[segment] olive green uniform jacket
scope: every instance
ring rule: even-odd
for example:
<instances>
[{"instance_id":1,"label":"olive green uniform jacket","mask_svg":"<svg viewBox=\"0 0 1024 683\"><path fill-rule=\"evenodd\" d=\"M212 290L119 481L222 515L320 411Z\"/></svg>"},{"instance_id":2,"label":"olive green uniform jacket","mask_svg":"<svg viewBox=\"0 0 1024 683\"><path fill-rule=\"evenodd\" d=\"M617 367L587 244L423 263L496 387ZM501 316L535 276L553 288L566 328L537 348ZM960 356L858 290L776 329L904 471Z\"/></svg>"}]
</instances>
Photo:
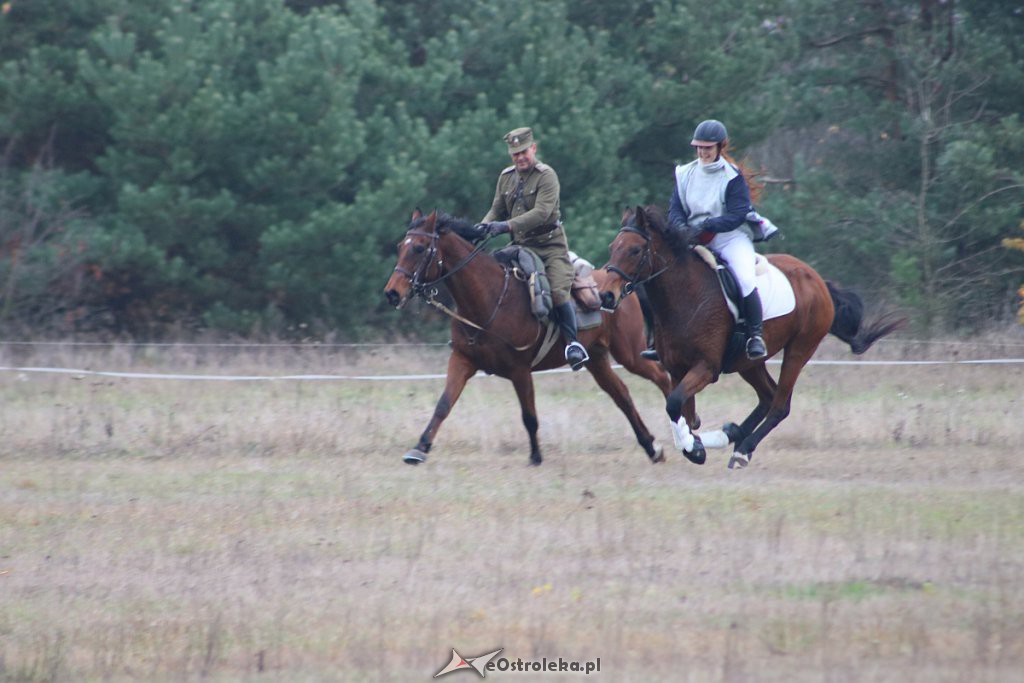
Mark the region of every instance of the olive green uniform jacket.
<instances>
[{"instance_id":1,"label":"olive green uniform jacket","mask_svg":"<svg viewBox=\"0 0 1024 683\"><path fill-rule=\"evenodd\" d=\"M481 222L508 221L513 243L531 249L543 260L552 290L552 300L555 306L571 301L570 292L574 274L574 270L569 258L567 240L564 230L559 221L560 215L559 206L560 184L554 169L539 161L532 170L521 176L513 165L504 169L498 179L494 198L490 209Z\"/></svg>"}]
</instances>

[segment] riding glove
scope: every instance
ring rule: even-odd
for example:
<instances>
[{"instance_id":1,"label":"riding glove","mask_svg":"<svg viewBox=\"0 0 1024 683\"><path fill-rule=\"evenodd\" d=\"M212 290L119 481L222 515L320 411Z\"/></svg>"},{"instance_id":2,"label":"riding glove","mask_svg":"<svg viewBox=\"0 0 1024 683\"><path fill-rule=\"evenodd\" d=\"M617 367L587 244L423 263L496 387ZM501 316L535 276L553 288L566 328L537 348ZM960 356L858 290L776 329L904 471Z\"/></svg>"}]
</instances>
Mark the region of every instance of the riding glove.
<instances>
[{"instance_id":1,"label":"riding glove","mask_svg":"<svg viewBox=\"0 0 1024 683\"><path fill-rule=\"evenodd\" d=\"M502 222L492 222L488 224L488 235L492 237L511 232L508 222L500 221Z\"/></svg>"}]
</instances>

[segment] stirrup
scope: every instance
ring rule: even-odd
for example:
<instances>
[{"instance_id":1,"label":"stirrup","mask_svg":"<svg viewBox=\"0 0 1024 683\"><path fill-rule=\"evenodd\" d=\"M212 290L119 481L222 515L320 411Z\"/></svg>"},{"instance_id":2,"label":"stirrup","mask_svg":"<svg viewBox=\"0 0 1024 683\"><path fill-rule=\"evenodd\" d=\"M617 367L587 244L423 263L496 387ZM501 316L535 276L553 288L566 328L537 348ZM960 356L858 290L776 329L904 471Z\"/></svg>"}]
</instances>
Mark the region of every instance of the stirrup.
<instances>
[{"instance_id":1,"label":"stirrup","mask_svg":"<svg viewBox=\"0 0 1024 683\"><path fill-rule=\"evenodd\" d=\"M565 347L565 359L570 365L573 371L577 371L582 368L585 363L590 360L589 356L584 346L577 341L574 341Z\"/></svg>"},{"instance_id":2,"label":"stirrup","mask_svg":"<svg viewBox=\"0 0 1024 683\"><path fill-rule=\"evenodd\" d=\"M747 341L745 347L747 358L751 360L757 360L765 357L767 354L766 348L762 337L758 335L750 337Z\"/></svg>"},{"instance_id":3,"label":"stirrup","mask_svg":"<svg viewBox=\"0 0 1024 683\"><path fill-rule=\"evenodd\" d=\"M654 348L648 348L641 352L640 355L643 358L647 360L656 361L660 360L657 350Z\"/></svg>"}]
</instances>

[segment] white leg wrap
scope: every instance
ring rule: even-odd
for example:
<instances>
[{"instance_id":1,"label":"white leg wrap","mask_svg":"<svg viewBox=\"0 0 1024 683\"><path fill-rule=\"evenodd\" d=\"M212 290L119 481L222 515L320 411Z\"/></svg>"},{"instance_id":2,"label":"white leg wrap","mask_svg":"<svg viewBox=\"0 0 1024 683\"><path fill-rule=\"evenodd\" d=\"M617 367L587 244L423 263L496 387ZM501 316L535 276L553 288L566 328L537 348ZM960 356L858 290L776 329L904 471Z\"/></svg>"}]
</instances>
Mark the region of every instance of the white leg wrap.
<instances>
[{"instance_id":1,"label":"white leg wrap","mask_svg":"<svg viewBox=\"0 0 1024 683\"><path fill-rule=\"evenodd\" d=\"M728 437L723 430L714 430L716 431L702 432L700 436L703 444L707 448L723 448L727 447L729 443Z\"/></svg>"},{"instance_id":2,"label":"white leg wrap","mask_svg":"<svg viewBox=\"0 0 1024 683\"><path fill-rule=\"evenodd\" d=\"M683 416L680 416L677 422L672 423L674 441L676 448L681 451L690 452L693 450L695 440Z\"/></svg>"}]
</instances>

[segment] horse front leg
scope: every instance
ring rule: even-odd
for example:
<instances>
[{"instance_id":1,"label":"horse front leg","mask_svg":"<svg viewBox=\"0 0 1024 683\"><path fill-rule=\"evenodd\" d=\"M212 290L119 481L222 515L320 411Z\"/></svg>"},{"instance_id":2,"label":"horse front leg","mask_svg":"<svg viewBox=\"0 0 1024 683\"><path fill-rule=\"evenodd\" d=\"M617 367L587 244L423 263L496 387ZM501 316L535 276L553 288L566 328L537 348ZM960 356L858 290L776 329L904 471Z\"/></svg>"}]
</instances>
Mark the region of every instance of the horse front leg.
<instances>
[{"instance_id":1,"label":"horse front leg","mask_svg":"<svg viewBox=\"0 0 1024 683\"><path fill-rule=\"evenodd\" d=\"M702 363L689 369L670 393L666 402L666 408L673 430L675 445L694 464L703 464L706 459L706 451L700 437L693 433L691 427L697 424L695 401L696 394L712 382L714 374L710 367Z\"/></svg>"},{"instance_id":2,"label":"horse front leg","mask_svg":"<svg viewBox=\"0 0 1024 683\"><path fill-rule=\"evenodd\" d=\"M539 423L536 415L534 385L531 372L529 368L518 370L510 377L520 403L522 421L528 433L530 444L530 464L536 466L542 464L542 456L537 435Z\"/></svg>"},{"instance_id":3,"label":"horse front leg","mask_svg":"<svg viewBox=\"0 0 1024 683\"><path fill-rule=\"evenodd\" d=\"M447 418L469 379L476 373L477 367L470 359L457 351L453 351L449 359L445 387L435 407L434 412L427 426L421 435L416 446L403 456L403 461L408 464L416 465L426 461L434 439L443 421Z\"/></svg>"},{"instance_id":4,"label":"horse front leg","mask_svg":"<svg viewBox=\"0 0 1024 683\"><path fill-rule=\"evenodd\" d=\"M626 417L634 431L637 440L648 456L652 463L664 462L664 456L662 446L656 443L654 437L649 431L638 413L627 386L612 368L608 356L607 350L595 347L591 351L591 362L586 367L597 383L613 400Z\"/></svg>"}]
</instances>

